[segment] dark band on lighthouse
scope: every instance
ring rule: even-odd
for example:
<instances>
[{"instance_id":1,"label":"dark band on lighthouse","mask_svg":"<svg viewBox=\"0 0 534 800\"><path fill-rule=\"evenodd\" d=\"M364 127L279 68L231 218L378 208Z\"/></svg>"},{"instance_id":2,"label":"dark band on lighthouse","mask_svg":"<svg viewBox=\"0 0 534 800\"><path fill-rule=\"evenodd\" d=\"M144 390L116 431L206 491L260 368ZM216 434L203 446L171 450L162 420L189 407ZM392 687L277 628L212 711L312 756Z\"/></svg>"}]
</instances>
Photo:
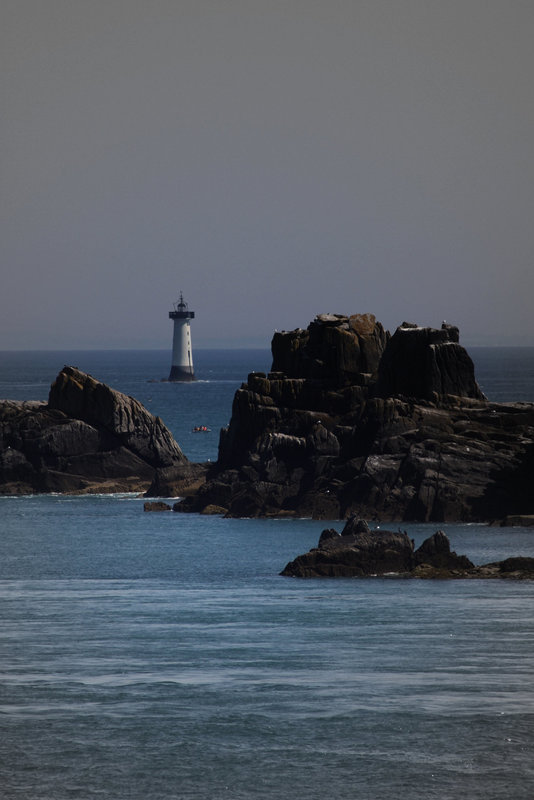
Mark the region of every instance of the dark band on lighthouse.
<instances>
[{"instance_id":1,"label":"dark band on lighthouse","mask_svg":"<svg viewBox=\"0 0 534 800\"><path fill-rule=\"evenodd\" d=\"M182 292L180 292L180 301L174 304L174 310L169 313L169 318L174 321L172 364L168 381L191 381L195 380L193 363L191 337L190 320L195 317L195 313L189 310L186 302L184 302Z\"/></svg>"}]
</instances>

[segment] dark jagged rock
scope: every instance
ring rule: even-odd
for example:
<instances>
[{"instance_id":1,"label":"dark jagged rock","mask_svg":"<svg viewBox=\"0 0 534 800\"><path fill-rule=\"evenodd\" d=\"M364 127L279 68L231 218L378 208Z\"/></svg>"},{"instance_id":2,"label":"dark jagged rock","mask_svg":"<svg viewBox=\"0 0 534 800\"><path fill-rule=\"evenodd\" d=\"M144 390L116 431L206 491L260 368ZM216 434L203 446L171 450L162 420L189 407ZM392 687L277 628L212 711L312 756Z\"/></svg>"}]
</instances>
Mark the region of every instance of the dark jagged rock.
<instances>
[{"instance_id":1,"label":"dark jagged rock","mask_svg":"<svg viewBox=\"0 0 534 800\"><path fill-rule=\"evenodd\" d=\"M341 534L336 536L322 534L317 547L298 557L284 568L282 575L298 577L348 577L409 572L413 567L413 543L405 533L365 529L350 519Z\"/></svg>"},{"instance_id":2,"label":"dark jagged rock","mask_svg":"<svg viewBox=\"0 0 534 800\"><path fill-rule=\"evenodd\" d=\"M361 380L361 375L375 374L389 338L388 334L372 314L355 315L349 316L321 314L304 330L300 329L290 332L276 332L273 338L272 345L273 362L271 370L289 378L327 380L333 387L351 385Z\"/></svg>"},{"instance_id":3,"label":"dark jagged rock","mask_svg":"<svg viewBox=\"0 0 534 800\"><path fill-rule=\"evenodd\" d=\"M171 469L187 471L189 462L160 418L152 416L138 401L115 390L73 367L65 367L59 374L51 388L48 403L0 401L0 492L22 494L37 492L91 492L144 491L154 480L158 470Z\"/></svg>"},{"instance_id":4,"label":"dark jagged rock","mask_svg":"<svg viewBox=\"0 0 534 800\"><path fill-rule=\"evenodd\" d=\"M475 380L473 362L459 342L459 328L444 324L440 329L425 328L403 323L391 338L380 362L377 390L382 397L398 395L423 399L432 400L449 395L479 399L485 399Z\"/></svg>"},{"instance_id":5,"label":"dark jagged rock","mask_svg":"<svg viewBox=\"0 0 534 800\"><path fill-rule=\"evenodd\" d=\"M454 552L450 550L450 545L447 535L442 531L438 531L434 534L425 540L419 548L414 552L414 568L425 566L429 566L437 570L445 570L452 571L471 570L474 566L470 560L465 556L459 556Z\"/></svg>"},{"instance_id":6,"label":"dark jagged rock","mask_svg":"<svg viewBox=\"0 0 534 800\"><path fill-rule=\"evenodd\" d=\"M534 558L517 557L476 567L466 556L458 555L450 549L449 539L443 531L439 531L424 541L417 550L406 532L394 532L376 529L372 532L363 521L354 517L348 520L341 534L330 528L322 533L317 547L289 562L280 574L289 577L363 577L393 575L421 578L489 578L534 579Z\"/></svg>"},{"instance_id":7,"label":"dark jagged rock","mask_svg":"<svg viewBox=\"0 0 534 800\"><path fill-rule=\"evenodd\" d=\"M531 489L534 472L534 405L522 403L499 404L487 402L476 382L472 360L459 342L458 328L444 323L438 330L405 323L391 337L371 314L349 316L319 315L306 330L276 333L272 342L273 362L270 374L253 373L235 394L230 425L221 432L218 461L194 497L186 498L180 511L201 511L207 507L218 507L230 516L308 516L325 519L346 518L353 513L369 519L439 521L488 521L512 515L534 515L534 496Z\"/></svg>"}]
</instances>

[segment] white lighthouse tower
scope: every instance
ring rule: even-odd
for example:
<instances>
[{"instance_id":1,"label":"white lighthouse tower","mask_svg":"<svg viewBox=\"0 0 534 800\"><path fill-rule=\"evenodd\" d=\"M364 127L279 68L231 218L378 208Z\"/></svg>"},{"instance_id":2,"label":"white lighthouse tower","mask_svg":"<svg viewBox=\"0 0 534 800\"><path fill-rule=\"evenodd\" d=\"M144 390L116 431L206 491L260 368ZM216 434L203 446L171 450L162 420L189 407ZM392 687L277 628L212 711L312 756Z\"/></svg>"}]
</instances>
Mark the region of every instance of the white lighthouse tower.
<instances>
[{"instance_id":1,"label":"white lighthouse tower","mask_svg":"<svg viewBox=\"0 0 534 800\"><path fill-rule=\"evenodd\" d=\"M190 320L195 317L195 312L188 310L187 303L184 302L182 292L180 292L180 301L174 304L174 310L169 313L169 318L174 321L172 364L168 380L173 382L180 381L191 381L195 380L193 365L191 339Z\"/></svg>"}]
</instances>

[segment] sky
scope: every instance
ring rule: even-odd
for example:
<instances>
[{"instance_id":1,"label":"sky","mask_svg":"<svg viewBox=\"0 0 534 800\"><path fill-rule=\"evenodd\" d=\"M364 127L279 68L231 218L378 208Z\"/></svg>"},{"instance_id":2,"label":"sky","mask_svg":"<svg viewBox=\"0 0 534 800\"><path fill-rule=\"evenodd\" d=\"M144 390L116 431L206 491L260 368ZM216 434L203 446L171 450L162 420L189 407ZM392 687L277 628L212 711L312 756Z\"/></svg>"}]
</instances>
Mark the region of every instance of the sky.
<instances>
[{"instance_id":1,"label":"sky","mask_svg":"<svg viewBox=\"0 0 534 800\"><path fill-rule=\"evenodd\" d=\"M462 344L534 344L534 2L528 0L2 0L0 31L1 241L0 349L171 348L173 326L167 315L181 292L196 316L192 324L193 347L268 347L274 331L305 327L318 313L373 313L392 333L404 320L439 327L444 319L459 326Z\"/></svg>"}]
</instances>

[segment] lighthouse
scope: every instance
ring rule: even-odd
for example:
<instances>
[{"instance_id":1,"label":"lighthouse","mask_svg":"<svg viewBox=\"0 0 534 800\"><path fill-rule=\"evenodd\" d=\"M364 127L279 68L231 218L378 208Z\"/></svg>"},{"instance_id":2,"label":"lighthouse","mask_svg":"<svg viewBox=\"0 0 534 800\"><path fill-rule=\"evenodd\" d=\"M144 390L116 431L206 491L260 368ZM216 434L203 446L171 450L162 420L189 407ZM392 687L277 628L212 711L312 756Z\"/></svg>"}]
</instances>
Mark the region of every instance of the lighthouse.
<instances>
[{"instance_id":1,"label":"lighthouse","mask_svg":"<svg viewBox=\"0 0 534 800\"><path fill-rule=\"evenodd\" d=\"M172 364L168 380L173 382L182 381L191 381L195 380L193 365L191 339L190 320L194 318L195 313L189 310L186 302L184 302L182 292L180 292L180 301L174 304L174 310L169 312L169 318L174 321Z\"/></svg>"}]
</instances>

